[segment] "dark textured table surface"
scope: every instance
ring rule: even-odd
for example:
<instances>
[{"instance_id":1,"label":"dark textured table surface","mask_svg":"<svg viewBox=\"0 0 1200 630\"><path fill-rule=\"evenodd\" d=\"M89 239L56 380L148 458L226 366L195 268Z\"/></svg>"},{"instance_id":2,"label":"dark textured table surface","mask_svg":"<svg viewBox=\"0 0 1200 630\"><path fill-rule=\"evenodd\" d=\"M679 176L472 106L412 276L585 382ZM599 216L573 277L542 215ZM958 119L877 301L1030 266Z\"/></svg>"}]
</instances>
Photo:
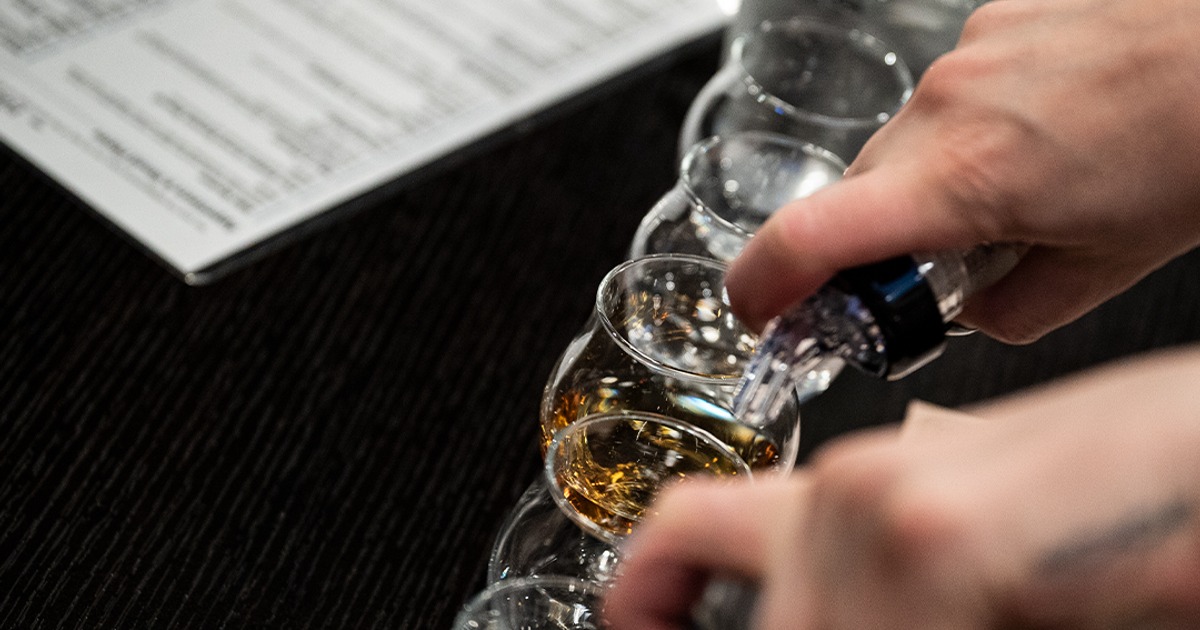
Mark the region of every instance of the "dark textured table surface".
<instances>
[{"instance_id":1,"label":"dark textured table surface","mask_svg":"<svg viewBox=\"0 0 1200 630\"><path fill-rule=\"evenodd\" d=\"M486 558L496 527L537 471L536 414L541 388L557 355L586 319L597 282L622 256L639 218L674 180L675 135L691 98L715 69L717 46L700 47L426 175L210 286L186 287L10 153L0 158L0 628L334 627L341 628L446 628L463 600L483 586ZM805 453L841 431L896 420L912 396L951 406L1025 386L1111 358L1200 339L1200 258L1192 253L1091 315L1033 345L1011 349L978 336L955 340L942 360L903 382L887 384L848 374L806 410Z\"/></svg>"}]
</instances>

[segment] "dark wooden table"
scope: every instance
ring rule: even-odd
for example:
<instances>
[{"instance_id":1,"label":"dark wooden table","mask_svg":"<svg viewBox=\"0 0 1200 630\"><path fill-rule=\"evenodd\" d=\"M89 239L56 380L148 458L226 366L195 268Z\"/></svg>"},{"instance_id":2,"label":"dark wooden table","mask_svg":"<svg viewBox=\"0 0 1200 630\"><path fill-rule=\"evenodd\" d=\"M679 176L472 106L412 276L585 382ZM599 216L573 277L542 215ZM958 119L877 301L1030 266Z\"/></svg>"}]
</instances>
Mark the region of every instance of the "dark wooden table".
<instances>
[{"instance_id":1,"label":"dark wooden table","mask_svg":"<svg viewBox=\"0 0 1200 630\"><path fill-rule=\"evenodd\" d=\"M354 213L207 287L186 287L11 153L0 160L0 628L248 627L445 628L467 596L483 587L487 552L501 519L537 472L536 415L541 389L555 359L587 317L598 279L621 259L639 218L674 181L675 138L687 105L717 65L718 47L711 41L403 186ZM1200 259L1193 253L1088 317L1032 346L1011 349L979 337L956 340L941 361L901 383L880 383L849 373L806 410L804 453L842 431L896 420L912 396L951 406L1003 392L1126 354L1200 339Z\"/></svg>"}]
</instances>

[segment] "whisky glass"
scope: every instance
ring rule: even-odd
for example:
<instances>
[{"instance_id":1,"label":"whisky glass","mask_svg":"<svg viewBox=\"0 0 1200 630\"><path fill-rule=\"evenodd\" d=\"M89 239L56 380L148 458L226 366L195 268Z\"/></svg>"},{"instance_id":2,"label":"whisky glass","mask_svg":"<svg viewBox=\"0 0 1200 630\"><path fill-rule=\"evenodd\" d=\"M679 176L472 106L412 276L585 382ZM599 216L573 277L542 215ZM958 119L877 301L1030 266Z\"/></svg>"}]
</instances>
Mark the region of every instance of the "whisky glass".
<instances>
[{"instance_id":1,"label":"whisky glass","mask_svg":"<svg viewBox=\"0 0 1200 630\"><path fill-rule=\"evenodd\" d=\"M553 369L545 387L540 414L543 456L559 430L596 413L639 412L654 414L696 428L730 448L757 473L789 471L796 459L800 435L799 401L794 393L770 413L755 418L753 424L743 422L733 414L733 400L741 378L759 339L731 314L723 285L727 265L714 259L681 254L658 254L623 262L607 274L598 287L593 311L582 331L571 341Z\"/></svg>"},{"instance_id":2,"label":"whisky glass","mask_svg":"<svg viewBox=\"0 0 1200 630\"><path fill-rule=\"evenodd\" d=\"M845 163L851 163L870 136L899 110L911 95L915 80L902 57L886 43L873 35L860 16L851 11L830 11L766 22L735 39L731 46L728 60L699 93L689 109L680 134L680 156L705 137L747 130L762 130L784 134L815 144L839 156Z\"/></svg>"},{"instance_id":3,"label":"whisky glass","mask_svg":"<svg viewBox=\"0 0 1200 630\"><path fill-rule=\"evenodd\" d=\"M847 165L834 154L813 144L772 132L749 131L708 138L692 146L682 160L678 182L642 219L630 246L630 259L658 253L681 253L710 257L727 262L732 261L766 219L786 203L806 196L842 178Z\"/></svg>"},{"instance_id":4,"label":"whisky glass","mask_svg":"<svg viewBox=\"0 0 1200 630\"><path fill-rule=\"evenodd\" d=\"M603 584L614 578L619 556L617 548L605 541L586 533L571 520L555 500L543 473L539 475L518 500L503 522L494 542L488 564L487 577L489 582L515 578L553 575L573 577Z\"/></svg>"},{"instance_id":5,"label":"whisky glass","mask_svg":"<svg viewBox=\"0 0 1200 630\"><path fill-rule=\"evenodd\" d=\"M504 580L492 584L467 602L456 618L453 628L457 630L602 630L605 626L600 620L603 590L599 585L580 579L561 576L541 576Z\"/></svg>"},{"instance_id":6,"label":"whisky glass","mask_svg":"<svg viewBox=\"0 0 1200 630\"><path fill-rule=\"evenodd\" d=\"M592 415L567 425L557 432L546 453L544 471L553 498L563 512L585 532L615 546L649 511L654 500L663 489L684 479L705 476L723 479L750 479L750 467L735 450L713 435L691 424L653 413L619 411Z\"/></svg>"},{"instance_id":7,"label":"whisky glass","mask_svg":"<svg viewBox=\"0 0 1200 630\"><path fill-rule=\"evenodd\" d=\"M620 559L619 547L584 531L559 506L552 496L544 475L539 475L523 494L505 520L495 542L489 562L487 577L488 582L545 577L569 578L604 587L615 577ZM707 586L701 599L692 609L689 627L695 630L731 630L749 627L758 593L754 584L734 579L716 579Z\"/></svg>"},{"instance_id":8,"label":"whisky glass","mask_svg":"<svg viewBox=\"0 0 1200 630\"><path fill-rule=\"evenodd\" d=\"M953 49L957 43L967 18L986 0L868 0L850 3L840 2L838 11L852 11L861 18L864 29L875 34L899 52L914 76L919 78L935 58ZM739 36L754 29L764 21L785 19L799 14L820 11L819 0L743 0L739 4L736 16L726 32L726 43L730 45Z\"/></svg>"}]
</instances>

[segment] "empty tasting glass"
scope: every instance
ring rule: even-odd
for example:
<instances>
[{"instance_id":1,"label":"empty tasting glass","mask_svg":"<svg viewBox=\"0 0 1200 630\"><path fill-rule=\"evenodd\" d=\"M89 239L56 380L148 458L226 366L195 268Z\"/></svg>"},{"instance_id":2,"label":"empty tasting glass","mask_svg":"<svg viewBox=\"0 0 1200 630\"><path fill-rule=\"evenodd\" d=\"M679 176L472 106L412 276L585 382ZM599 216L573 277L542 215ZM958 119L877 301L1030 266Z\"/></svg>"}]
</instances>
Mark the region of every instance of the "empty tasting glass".
<instances>
[{"instance_id":1,"label":"empty tasting glass","mask_svg":"<svg viewBox=\"0 0 1200 630\"><path fill-rule=\"evenodd\" d=\"M913 77L901 56L870 32L854 12L829 10L817 14L766 22L737 38L731 46L729 59L700 92L688 112L680 136L680 156L703 138L744 130L772 131L810 142L836 154L845 162L852 162L867 139L899 110L913 92Z\"/></svg>"},{"instance_id":2,"label":"empty tasting glass","mask_svg":"<svg viewBox=\"0 0 1200 630\"><path fill-rule=\"evenodd\" d=\"M919 77L936 58L954 48L967 19L974 10L983 4L985 0L877 0L855 1L833 0L842 10L853 11L860 16L866 30L875 34L895 48L904 60L914 76ZM742 0L739 5L734 21L726 32L727 41L731 44L740 35L753 29L766 20L780 20L800 14L828 10L831 0Z\"/></svg>"},{"instance_id":3,"label":"empty tasting glass","mask_svg":"<svg viewBox=\"0 0 1200 630\"><path fill-rule=\"evenodd\" d=\"M689 255L669 254L648 256L623 263L606 275L598 288L594 310L583 330L568 346L552 372L544 391L541 413L542 450L545 455L559 430L596 413L637 412L667 417L650 428L669 426L667 421L686 425L728 447L755 471L788 470L795 461L799 439L799 404L785 401L770 414L756 418L754 425L741 423L732 413L734 393L758 339L730 313L723 283L726 266L719 261Z\"/></svg>"},{"instance_id":4,"label":"empty tasting glass","mask_svg":"<svg viewBox=\"0 0 1200 630\"><path fill-rule=\"evenodd\" d=\"M494 583L469 601L456 618L453 628L457 630L602 630L605 626L600 620L602 588L594 583L574 578L559 576L542 576L506 580Z\"/></svg>"},{"instance_id":5,"label":"empty tasting glass","mask_svg":"<svg viewBox=\"0 0 1200 630\"><path fill-rule=\"evenodd\" d=\"M678 182L642 219L631 244L630 259L657 253L682 253L710 257L727 262L733 260L753 234L771 214L789 201L807 196L819 189L842 178L846 165L835 155L813 144L775 133L750 131L708 138L692 146L682 160Z\"/></svg>"}]
</instances>

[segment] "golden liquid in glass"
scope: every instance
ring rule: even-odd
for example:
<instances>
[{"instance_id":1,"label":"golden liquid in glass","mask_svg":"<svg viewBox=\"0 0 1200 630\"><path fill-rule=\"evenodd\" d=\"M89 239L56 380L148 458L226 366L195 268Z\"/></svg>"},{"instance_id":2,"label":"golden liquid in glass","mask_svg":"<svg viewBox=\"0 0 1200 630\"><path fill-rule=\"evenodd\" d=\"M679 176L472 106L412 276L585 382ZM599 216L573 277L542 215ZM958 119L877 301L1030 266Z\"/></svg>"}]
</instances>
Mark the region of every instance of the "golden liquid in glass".
<instances>
[{"instance_id":1,"label":"golden liquid in glass","mask_svg":"<svg viewBox=\"0 0 1200 630\"><path fill-rule=\"evenodd\" d=\"M709 440L652 420L646 421L634 416L620 421L601 432L590 432L567 440L559 446L558 461L561 465L555 469L559 489L566 500L578 513L602 528L617 535L628 534L636 522L641 519L654 499L663 488L684 478L705 475L721 478L732 478L744 474L746 465L728 449L716 446ZM736 450L759 452L773 460L777 451L768 440L748 430L734 435L750 438L752 445L724 444Z\"/></svg>"},{"instance_id":2,"label":"golden liquid in glass","mask_svg":"<svg viewBox=\"0 0 1200 630\"><path fill-rule=\"evenodd\" d=\"M690 380L652 371L601 335L594 335L567 364L560 367L549 389L549 409L543 412L541 427L542 450L544 454L556 432L569 424L591 414L624 411L650 412L666 416L706 431L731 448L752 468L765 468L774 465L780 457L779 445L749 426L738 423L731 409L735 379L714 379Z\"/></svg>"},{"instance_id":3,"label":"golden liquid in glass","mask_svg":"<svg viewBox=\"0 0 1200 630\"><path fill-rule=\"evenodd\" d=\"M541 423L542 450L544 454L558 430L589 415L625 411L654 413L703 430L737 454L751 469L769 468L780 460L780 446L752 427L738 423L730 409L734 381L690 380L653 371L607 339L592 338L560 369L550 387L548 406ZM628 533L663 486L688 476L702 474L729 477L745 469L724 450L713 448L704 441L661 424L630 421L627 430L616 430L599 437L589 434L585 445L575 441L566 444L563 456L571 461L557 474L562 495L579 513L606 530L621 535Z\"/></svg>"}]
</instances>

